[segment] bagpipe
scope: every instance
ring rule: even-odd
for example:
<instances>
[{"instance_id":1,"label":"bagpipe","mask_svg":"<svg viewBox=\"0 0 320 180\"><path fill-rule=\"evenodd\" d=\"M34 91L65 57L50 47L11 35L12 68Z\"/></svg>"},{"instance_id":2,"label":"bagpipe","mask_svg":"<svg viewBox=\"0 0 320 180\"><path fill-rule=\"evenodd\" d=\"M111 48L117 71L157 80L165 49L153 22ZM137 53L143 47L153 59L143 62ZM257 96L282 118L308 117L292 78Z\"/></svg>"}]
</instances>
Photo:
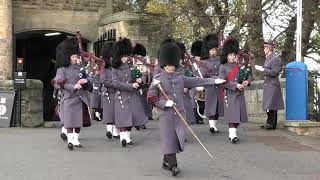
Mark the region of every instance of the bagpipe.
<instances>
[{"instance_id":1,"label":"bagpipe","mask_svg":"<svg viewBox=\"0 0 320 180\"><path fill-rule=\"evenodd\" d=\"M252 76L252 72L251 65L252 61L254 58L254 54L251 53L247 51L243 50L239 50L239 51L237 55L237 62L239 65L239 76L238 83L241 84L243 83L241 82L248 80L249 76Z\"/></svg>"},{"instance_id":2,"label":"bagpipe","mask_svg":"<svg viewBox=\"0 0 320 180\"><path fill-rule=\"evenodd\" d=\"M80 57L81 63L81 69L79 74L80 78L80 79L85 78L86 78L89 76L94 74L96 70L104 69L100 67L103 66L104 66L104 59L100 58L95 56L91 53L84 51L82 45L82 37L79 31L76 32L76 36L79 46Z\"/></svg>"},{"instance_id":3,"label":"bagpipe","mask_svg":"<svg viewBox=\"0 0 320 180\"><path fill-rule=\"evenodd\" d=\"M129 63L133 69L133 77L138 78L140 78L142 75L152 71L154 69L155 65L150 62L150 58L148 56L144 57L135 55L131 55L130 57L129 55Z\"/></svg>"},{"instance_id":4,"label":"bagpipe","mask_svg":"<svg viewBox=\"0 0 320 180\"><path fill-rule=\"evenodd\" d=\"M143 75L148 76L154 70L155 66L155 65L150 62L150 58L148 56L142 57L144 56L131 55L127 57L129 58L129 64L131 71L131 75L133 79L133 83L134 82L139 78L142 78ZM146 82L139 88L144 89L148 88L149 84L149 82Z\"/></svg>"},{"instance_id":5,"label":"bagpipe","mask_svg":"<svg viewBox=\"0 0 320 180\"><path fill-rule=\"evenodd\" d=\"M208 72L207 68L206 67L202 65L202 61L197 61L191 54L187 53L185 53L185 57L183 61L183 63L187 68L186 73L185 71L185 76L190 77L199 77L203 78L203 77L207 76Z\"/></svg>"},{"instance_id":6,"label":"bagpipe","mask_svg":"<svg viewBox=\"0 0 320 180\"><path fill-rule=\"evenodd\" d=\"M238 83L241 84L242 84L243 81L248 80L249 76L252 76L252 69L251 65L252 61L255 57L254 54L249 51L241 49L239 49L238 53L236 56L236 60L239 67L239 76ZM231 37L225 38L224 38L223 34L220 34L219 37L220 45L219 49L221 49L221 47L223 47L224 42L230 38Z\"/></svg>"}]
</instances>

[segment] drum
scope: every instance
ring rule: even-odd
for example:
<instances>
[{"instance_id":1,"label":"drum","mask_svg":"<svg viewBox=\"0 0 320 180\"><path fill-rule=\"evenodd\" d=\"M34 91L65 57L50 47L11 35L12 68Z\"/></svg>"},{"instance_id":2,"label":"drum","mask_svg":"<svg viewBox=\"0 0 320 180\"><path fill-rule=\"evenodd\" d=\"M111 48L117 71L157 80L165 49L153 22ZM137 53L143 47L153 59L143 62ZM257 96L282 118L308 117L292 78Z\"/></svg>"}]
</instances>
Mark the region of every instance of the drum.
<instances>
[{"instance_id":1,"label":"drum","mask_svg":"<svg viewBox=\"0 0 320 180\"><path fill-rule=\"evenodd\" d=\"M205 91L196 91L195 95L195 99L199 101L205 101Z\"/></svg>"}]
</instances>

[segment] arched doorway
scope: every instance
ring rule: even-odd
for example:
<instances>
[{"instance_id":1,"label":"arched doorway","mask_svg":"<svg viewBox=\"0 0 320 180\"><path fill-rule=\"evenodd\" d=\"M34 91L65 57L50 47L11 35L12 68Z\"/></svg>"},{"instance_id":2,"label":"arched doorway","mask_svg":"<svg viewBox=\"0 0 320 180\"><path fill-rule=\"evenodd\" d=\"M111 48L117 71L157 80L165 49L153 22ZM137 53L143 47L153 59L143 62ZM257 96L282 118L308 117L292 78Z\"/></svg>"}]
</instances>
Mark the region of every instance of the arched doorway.
<instances>
[{"instance_id":1,"label":"arched doorway","mask_svg":"<svg viewBox=\"0 0 320 180\"><path fill-rule=\"evenodd\" d=\"M55 66L56 46L69 36L75 36L71 34L63 32L42 30L38 30L34 31L29 31L15 34L16 43L15 44L15 57L19 57L24 58L24 71L27 72L27 79L37 79L42 81L43 85L43 117L45 121L59 120L54 115L53 86L51 85L51 81L55 75L56 71ZM84 46L82 47L86 48L87 40L83 40ZM49 33L56 33L52 34Z\"/></svg>"}]
</instances>

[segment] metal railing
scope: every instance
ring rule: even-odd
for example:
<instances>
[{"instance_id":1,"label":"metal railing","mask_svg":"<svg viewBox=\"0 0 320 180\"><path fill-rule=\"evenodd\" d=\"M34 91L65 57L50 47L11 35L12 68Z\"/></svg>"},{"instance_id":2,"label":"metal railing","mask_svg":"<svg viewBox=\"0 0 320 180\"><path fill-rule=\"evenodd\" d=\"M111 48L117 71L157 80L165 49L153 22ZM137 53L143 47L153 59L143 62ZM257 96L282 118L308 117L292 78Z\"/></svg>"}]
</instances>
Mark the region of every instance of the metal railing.
<instances>
[{"instance_id":1,"label":"metal railing","mask_svg":"<svg viewBox=\"0 0 320 180\"><path fill-rule=\"evenodd\" d=\"M104 41L110 40L115 41L116 39L116 29L109 29L108 31L100 36L98 40L94 42L93 46L95 54L95 56L99 57L101 56L101 52L100 52L104 43L106 42Z\"/></svg>"}]
</instances>

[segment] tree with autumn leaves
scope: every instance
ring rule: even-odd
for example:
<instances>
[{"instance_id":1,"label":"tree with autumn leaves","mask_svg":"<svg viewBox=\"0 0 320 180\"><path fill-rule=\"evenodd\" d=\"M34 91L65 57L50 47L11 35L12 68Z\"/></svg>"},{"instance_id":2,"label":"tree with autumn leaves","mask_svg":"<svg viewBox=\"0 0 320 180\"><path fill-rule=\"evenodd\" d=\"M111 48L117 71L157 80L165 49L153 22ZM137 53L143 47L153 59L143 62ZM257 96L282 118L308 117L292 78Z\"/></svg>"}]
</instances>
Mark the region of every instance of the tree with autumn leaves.
<instances>
[{"instance_id":1,"label":"tree with autumn leaves","mask_svg":"<svg viewBox=\"0 0 320 180\"><path fill-rule=\"evenodd\" d=\"M208 33L212 32L234 37L240 40L242 48L251 52L255 55L255 59L252 65L257 64L262 65L264 61L263 44L264 40L273 41L276 45L276 50L280 55L283 65L295 60L295 43L296 19L296 1L292 0L114 0L114 11L130 11L148 13L160 13L165 15L172 20L174 37L183 39L186 45L190 45L193 41L200 39ZM320 20L316 18L320 16L320 0L307 0L303 2L303 20L302 51L304 57L308 57L320 62L320 59L313 58L320 55L320 32L319 30ZM260 73L253 72L256 79L262 78Z\"/></svg>"}]
</instances>

